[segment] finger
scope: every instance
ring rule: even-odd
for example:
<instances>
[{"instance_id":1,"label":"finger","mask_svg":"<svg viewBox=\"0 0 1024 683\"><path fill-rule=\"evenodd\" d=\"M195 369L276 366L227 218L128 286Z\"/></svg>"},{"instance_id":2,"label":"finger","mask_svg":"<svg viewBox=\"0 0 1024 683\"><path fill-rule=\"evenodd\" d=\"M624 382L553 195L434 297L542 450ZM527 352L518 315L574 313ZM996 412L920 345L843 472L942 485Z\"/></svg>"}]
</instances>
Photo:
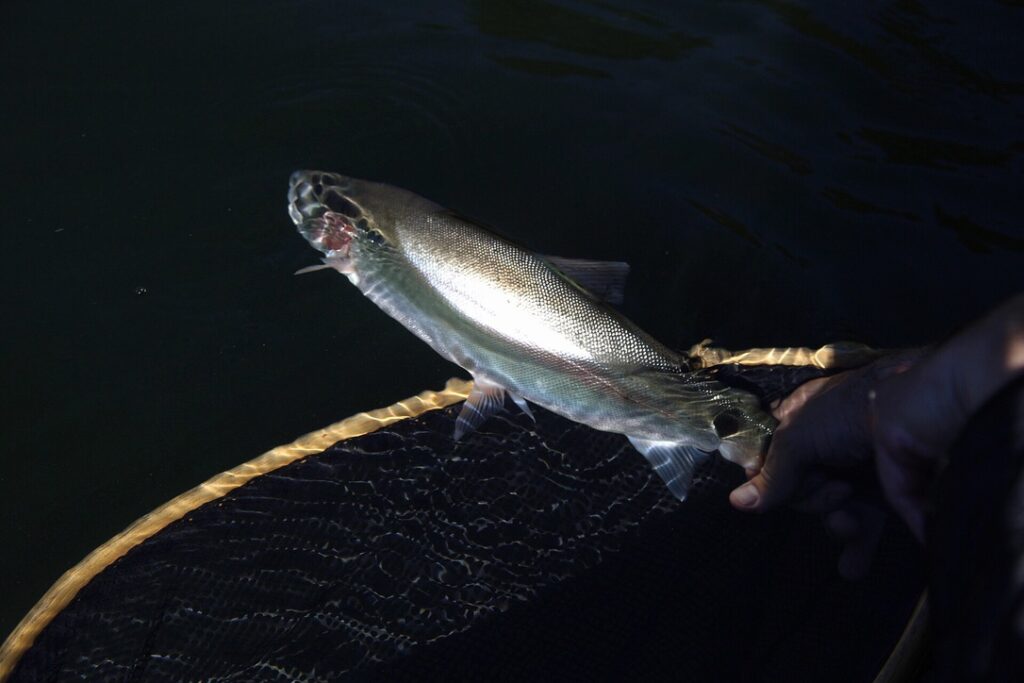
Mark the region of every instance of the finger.
<instances>
[{"instance_id":1,"label":"finger","mask_svg":"<svg viewBox=\"0 0 1024 683\"><path fill-rule=\"evenodd\" d=\"M777 441L769 451L764 467L746 483L731 492L729 498L730 502L735 508L746 511L763 512L774 508L791 498L799 483L799 476L804 466L796 453L788 457L780 457Z\"/></svg>"},{"instance_id":2,"label":"finger","mask_svg":"<svg viewBox=\"0 0 1024 683\"><path fill-rule=\"evenodd\" d=\"M848 500L852 494L853 489L849 482L839 480L826 480L818 486L806 497L793 505L796 510L809 513L825 513L835 510Z\"/></svg>"},{"instance_id":3,"label":"finger","mask_svg":"<svg viewBox=\"0 0 1024 683\"><path fill-rule=\"evenodd\" d=\"M927 503L927 483L911 467L898 461L887 449L879 448L877 466L882 487L888 502L908 526L919 542L924 543L924 533L925 507Z\"/></svg>"},{"instance_id":4,"label":"finger","mask_svg":"<svg viewBox=\"0 0 1024 683\"><path fill-rule=\"evenodd\" d=\"M776 406L773 406L773 413L777 420L784 422L801 410L810 398L814 396L827 386L831 378L819 378L803 383Z\"/></svg>"},{"instance_id":5,"label":"finger","mask_svg":"<svg viewBox=\"0 0 1024 683\"><path fill-rule=\"evenodd\" d=\"M925 533L926 517L922 509L918 507L906 517L908 526L913 534L920 544L925 545Z\"/></svg>"},{"instance_id":6,"label":"finger","mask_svg":"<svg viewBox=\"0 0 1024 683\"><path fill-rule=\"evenodd\" d=\"M825 525L829 532L836 538L840 540L848 541L854 538L861 533L861 523L858 517L848 509L840 509L827 514L825 518Z\"/></svg>"},{"instance_id":7,"label":"finger","mask_svg":"<svg viewBox=\"0 0 1024 683\"><path fill-rule=\"evenodd\" d=\"M926 518L925 507L927 503L927 498L918 498L914 499L907 499L897 510L911 532L920 544L924 545L925 541L925 530Z\"/></svg>"},{"instance_id":8,"label":"finger","mask_svg":"<svg viewBox=\"0 0 1024 683\"><path fill-rule=\"evenodd\" d=\"M838 563L838 571L842 577L851 580L857 580L866 576L873 560L884 529L886 514L881 508L868 504L856 504L849 510L857 519L859 532L852 537L841 553Z\"/></svg>"}]
</instances>

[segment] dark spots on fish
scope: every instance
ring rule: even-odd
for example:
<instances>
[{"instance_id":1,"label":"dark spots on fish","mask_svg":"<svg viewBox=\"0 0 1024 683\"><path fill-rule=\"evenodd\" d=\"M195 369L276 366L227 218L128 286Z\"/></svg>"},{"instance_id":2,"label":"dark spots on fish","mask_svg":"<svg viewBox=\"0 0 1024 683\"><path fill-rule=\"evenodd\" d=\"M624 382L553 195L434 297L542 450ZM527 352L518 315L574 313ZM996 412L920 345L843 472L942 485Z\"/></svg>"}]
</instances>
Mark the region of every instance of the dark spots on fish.
<instances>
[{"instance_id":1,"label":"dark spots on fish","mask_svg":"<svg viewBox=\"0 0 1024 683\"><path fill-rule=\"evenodd\" d=\"M717 435L721 438L725 438L738 432L740 425L739 416L730 410L717 415L712 423Z\"/></svg>"}]
</instances>

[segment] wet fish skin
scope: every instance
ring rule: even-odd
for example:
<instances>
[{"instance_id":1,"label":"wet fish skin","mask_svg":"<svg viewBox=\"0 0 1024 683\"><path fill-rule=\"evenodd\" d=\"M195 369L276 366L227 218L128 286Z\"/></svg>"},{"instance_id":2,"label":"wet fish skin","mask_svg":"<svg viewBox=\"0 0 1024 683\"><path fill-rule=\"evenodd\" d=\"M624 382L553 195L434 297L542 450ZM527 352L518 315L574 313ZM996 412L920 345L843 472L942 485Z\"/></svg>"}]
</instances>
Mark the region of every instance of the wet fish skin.
<instances>
[{"instance_id":1,"label":"wet fish skin","mask_svg":"<svg viewBox=\"0 0 1024 683\"><path fill-rule=\"evenodd\" d=\"M446 358L469 371L476 385L459 418L456 437L473 428L502 406L506 391L523 407L526 400L596 429L625 434L652 464L676 496L684 499L697 466L714 451L750 470L758 468L775 422L752 394L688 372L687 359L658 342L562 272L573 262L559 259L561 270L546 258L522 248L416 194L391 186L318 171L299 171L291 176L288 211L303 237L324 254L323 265L345 274L365 295Z\"/></svg>"}]
</instances>

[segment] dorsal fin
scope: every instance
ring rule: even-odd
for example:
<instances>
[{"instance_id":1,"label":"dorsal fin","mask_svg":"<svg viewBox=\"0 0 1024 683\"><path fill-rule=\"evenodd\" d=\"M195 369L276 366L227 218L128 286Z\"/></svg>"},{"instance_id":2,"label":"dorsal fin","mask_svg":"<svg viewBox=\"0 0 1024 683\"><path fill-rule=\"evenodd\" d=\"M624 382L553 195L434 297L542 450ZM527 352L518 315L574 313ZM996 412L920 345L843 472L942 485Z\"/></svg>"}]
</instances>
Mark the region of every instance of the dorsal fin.
<instances>
[{"instance_id":1,"label":"dorsal fin","mask_svg":"<svg viewBox=\"0 0 1024 683\"><path fill-rule=\"evenodd\" d=\"M598 298L612 304L621 304L624 299L624 291L630 268L629 264L624 262L602 261L546 256L542 256L553 266L575 282Z\"/></svg>"},{"instance_id":2,"label":"dorsal fin","mask_svg":"<svg viewBox=\"0 0 1024 683\"><path fill-rule=\"evenodd\" d=\"M576 259L539 254L537 255L543 259L568 278L600 300L612 304L618 305L623 303L625 286L630 269L629 264L625 262ZM462 221L489 232L498 238L514 243L499 230L473 219L469 218L457 211L443 208L442 213L452 218Z\"/></svg>"}]
</instances>

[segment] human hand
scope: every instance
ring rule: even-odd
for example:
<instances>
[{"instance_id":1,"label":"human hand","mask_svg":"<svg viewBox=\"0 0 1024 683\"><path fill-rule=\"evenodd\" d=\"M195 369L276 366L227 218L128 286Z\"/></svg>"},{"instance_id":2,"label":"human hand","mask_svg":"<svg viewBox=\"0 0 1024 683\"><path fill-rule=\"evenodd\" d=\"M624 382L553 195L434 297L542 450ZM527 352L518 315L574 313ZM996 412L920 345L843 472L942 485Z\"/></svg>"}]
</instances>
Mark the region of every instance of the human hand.
<instances>
[{"instance_id":1,"label":"human hand","mask_svg":"<svg viewBox=\"0 0 1024 683\"><path fill-rule=\"evenodd\" d=\"M888 356L866 367L805 383L779 404L773 412L779 421L761 472L749 472L750 481L732 492L729 500L740 510L763 512L787 503L799 510L821 515L826 526L844 545L839 561L839 572L847 578L857 578L866 574L888 515L875 476L870 395L880 378L904 371L920 354L919 350Z\"/></svg>"},{"instance_id":2,"label":"human hand","mask_svg":"<svg viewBox=\"0 0 1024 683\"><path fill-rule=\"evenodd\" d=\"M951 339L905 372L882 380L873 391L871 409L878 476L887 499L918 539L924 542L926 517L929 511L931 489L954 441L975 412L1010 379L1024 371L1024 295L1017 295Z\"/></svg>"},{"instance_id":3,"label":"human hand","mask_svg":"<svg viewBox=\"0 0 1024 683\"><path fill-rule=\"evenodd\" d=\"M827 526L846 543L840 562L840 572L850 577L865 572L880 534L885 513L877 494L880 490L918 539L923 542L930 490L952 442L977 410L1008 381L1024 372L1024 293L1012 298L929 354L919 350L890 355L862 368L804 384L783 401L774 412L779 422L761 472L748 472L751 481L730 493L730 500L737 509L762 512L789 501L799 509L823 514Z\"/></svg>"}]
</instances>

